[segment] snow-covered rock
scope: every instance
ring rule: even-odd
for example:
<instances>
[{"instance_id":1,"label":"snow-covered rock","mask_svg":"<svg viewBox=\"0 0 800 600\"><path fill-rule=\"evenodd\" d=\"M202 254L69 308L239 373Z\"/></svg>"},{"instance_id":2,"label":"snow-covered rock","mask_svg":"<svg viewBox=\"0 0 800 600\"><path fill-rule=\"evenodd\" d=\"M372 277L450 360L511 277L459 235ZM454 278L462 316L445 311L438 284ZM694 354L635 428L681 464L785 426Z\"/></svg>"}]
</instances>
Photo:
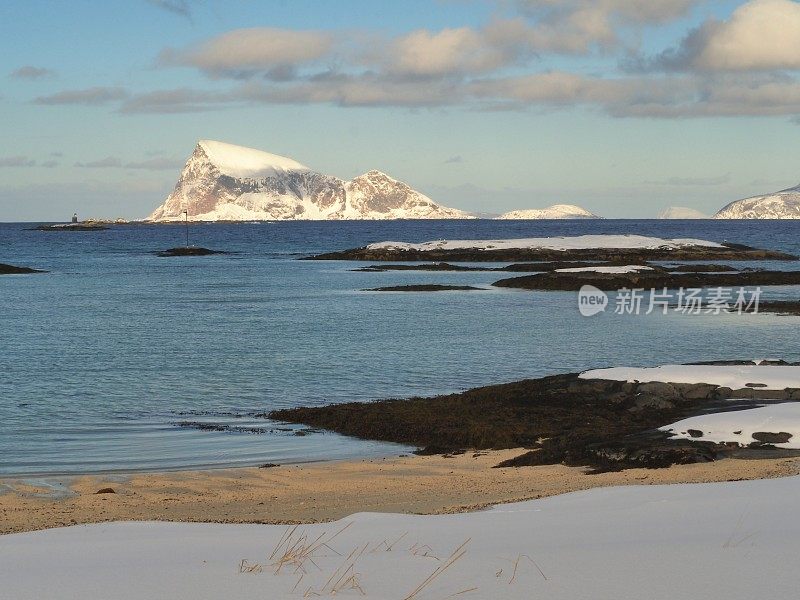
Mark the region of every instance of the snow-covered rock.
<instances>
[{"instance_id":1,"label":"snow-covered rock","mask_svg":"<svg viewBox=\"0 0 800 600\"><path fill-rule=\"evenodd\" d=\"M792 449L800 449L800 402L787 402L767 405L749 409L699 415L687 418L659 429L671 433L673 439L685 439L718 443L736 443L742 446L747 446L751 444L768 442L778 447Z\"/></svg>"},{"instance_id":2,"label":"snow-covered rock","mask_svg":"<svg viewBox=\"0 0 800 600\"><path fill-rule=\"evenodd\" d=\"M714 219L800 219L800 185L772 194L753 197L740 200L730 203L714 215Z\"/></svg>"},{"instance_id":3,"label":"snow-covered rock","mask_svg":"<svg viewBox=\"0 0 800 600\"><path fill-rule=\"evenodd\" d=\"M640 265L627 265L625 266L596 266L573 268L556 269L555 272L566 273L575 273L590 272L612 274L618 274L635 273L643 271L653 271L652 267Z\"/></svg>"},{"instance_id":4,"label":"snow-covered rock","mask_svg":"<svg viewBox=\"0 0 800 600\"><path fill-rule=\"evenodd\" d=\"M707 219L711 217L693 208L673 206L672 207L668 207L659 212L657 219Z\"/></svg>"},{"instance_id":5,"label":"snow-covered rock","mask_svg":"<svg viewBox=\"0 0 800 600\"><path fill-rule=\"evenodd\" d=\"M507 220L520 219L518 220L535 219L595 219L602 218L577 205L557 204L541 209L528 209L511 211L500 215L496 219Z\"/></svg>"},{"instance_id":6,"label":"snow-covered rock","mask_svg":"<svg viewBox=\"0 0 800 600\"><path fill-rule=\"evenodd\" d=\"M153 221L183 220L185 210L190 221L237 221L248 220L432 219L471 218L467 212L441 206L409 186L375 169L348 181L314 171L292 159L248 148L211 140L201 140L188 160L172 193L146 220Z\"/></svg>"},{"instance_id":7,"label":"snow-covered rock","mask_svg":"<svg viewBox=\"0 0 800 600\"><path fill-rule=\"evenodd\" d=\"M580 379L595 379L634 382L654 382L696 384L702 383L731 388L735 390L753 387L770 390L781 390L800 387L800 366L792 366L765 364L750 364L746 365L668 365L647 368L629 367L619 367L591 370L580 374Z\"/></svg>"},{"instance_id":8,"label":"snow-covered rock","mask_svg":"<svg viewBox=\"0 0 800 600\"><path fill-rule=\"evenodd\" d=\"M419 243L388 241L369 244L367 249L425 250L459 250L464 249L473 250L524 249L570 250L583 249L652 249L698 247L710 247L721 248L722 244L704 240L687 238L671 239L626 234L612 235L596 235L488 240L438 240Z\"/></svg>"}]
</instances>

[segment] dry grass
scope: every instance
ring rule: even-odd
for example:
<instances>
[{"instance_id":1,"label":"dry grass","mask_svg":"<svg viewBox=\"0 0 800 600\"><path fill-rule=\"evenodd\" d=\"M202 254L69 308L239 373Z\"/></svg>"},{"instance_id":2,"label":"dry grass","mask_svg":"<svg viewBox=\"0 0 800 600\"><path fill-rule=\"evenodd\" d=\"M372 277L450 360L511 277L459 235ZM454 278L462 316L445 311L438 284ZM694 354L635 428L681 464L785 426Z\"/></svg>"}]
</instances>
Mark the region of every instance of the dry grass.
<instances>
[{"instance_id":1,"label":"dry grass","mask_svg":"<svg viewBox=\"0 0 800 600\"><path fill-rule=\"evenodd\" d=\"M527 559L538 571L541 576L544 580L548 579L538 564L527 554L519 554L515 560L511 561L513 565L513 570L510 578L508 582L509 585L513 584L516 580L519 566L522 559ZM502 574L504 569L500 569L495 575L499 578Z\"/></svg>"},{"instance_id":2,"label":"dry grass","mask_svg":"<svg viewBox=\"0 0 800 600\"><path fill-rule=\"evenodd\" d=\"M326 531L312 539L303 531L298 531L298 526L289 527L284 533L268 558L269 564L274 570L275 574L279 574L285 567L294 567L293 573L307 573L307 565L310 564L322 571L314 559L320 557L317 552L326 549L340 557L340 553L331 547L330 543L343 532L351 526L352 522L344 526L334 534L329 537Z\"/></svg>"},{"instance_id":3,"label":"dry grass","mask_svg":"<svg viewBox=\"0 0 800 600\"><path fill-rule=\"evenodd\" d=\"M356 591L365 597L366 593L362 585L363 575L357 569L358 562L366 555L394 551L409 532L405 532L396 538L384 539L376 543L369 541L355 547L341 561L338 566L327 578L324 584L300 585L306 580L311 565L322 574L323 570L315 559L343 556L330 544L353 524L349 523L331 535L324 532L312 538L297 526L287 527L264 564L250 562L243 558L239 565L239 573L263 573L266 564L274 574L291 572L299 577L292 588L291 594L304 589L303 598L332 596L349 591ZM470 538L462 543L443 561L434 554L430 546L414 542L407 550L412 556L432 559L441 564L401 600L417 600L439 578L458 561L466 555ZM515 584L522 565L529 562L544 580L548 579L536 561L527 554L520 554L514 559L502 559L511 564L508 585ZM447 596L444 600L477 591L479 587L469 587ZM496 578L509 577L505 569L501 568L494 573Z\"/></svg>"},{"instance_id":4,"label":"dry grass","mask_svg":"<svg viewBox=\"0 0 800 600\"><path fill-rule=\"evenodd\" d=\"M411 600L416 597L428 586L436 579L456 562L466 554L466 547L472 538L469 538L455 549L445 562L440 565L435 571L424 580L410 593L402 599L404 600Z\"/></svg>"}]
</instances>

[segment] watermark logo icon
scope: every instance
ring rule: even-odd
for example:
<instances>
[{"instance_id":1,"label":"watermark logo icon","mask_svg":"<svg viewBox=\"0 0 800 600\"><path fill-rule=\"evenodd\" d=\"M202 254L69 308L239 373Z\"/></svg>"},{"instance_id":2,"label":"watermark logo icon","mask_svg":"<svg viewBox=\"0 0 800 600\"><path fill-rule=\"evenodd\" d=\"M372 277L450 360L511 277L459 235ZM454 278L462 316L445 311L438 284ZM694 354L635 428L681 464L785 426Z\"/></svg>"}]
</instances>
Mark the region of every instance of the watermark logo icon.
<instances>
[{"instance_id":1,"label":"watermark logo icon","mask_svg":"<svg viewBox=\"0 0 800 600\"><path fill-rule=\"evenodd\" d=\"M604 311L608 305L609 301L608 295L601 290L591 285L583 285L579 291L579 310L582 315L588 317L593 316Z\"/></svg>"},{"instance_id":2,"label":"watermark logo icon","mask_svg":"<svg viewBox=\"0 0 800 600\"><path fill-rule=\"evenodd\" d=\"M623 288L617 290L614 296L613 313L617 315L648 315L658 312L667 315L671 308L675 313L687 315L714 314L755 314L759 312L759 302L762 291L760 287L749 289L743 287L737 288L682 288L671 290L665 289ZM585 285L580 288L578 296L578 305L580 313L584 316L590 317L605 311L609 307L610 301L608 294L591 285Z\"/></svg>"}]
</instances>

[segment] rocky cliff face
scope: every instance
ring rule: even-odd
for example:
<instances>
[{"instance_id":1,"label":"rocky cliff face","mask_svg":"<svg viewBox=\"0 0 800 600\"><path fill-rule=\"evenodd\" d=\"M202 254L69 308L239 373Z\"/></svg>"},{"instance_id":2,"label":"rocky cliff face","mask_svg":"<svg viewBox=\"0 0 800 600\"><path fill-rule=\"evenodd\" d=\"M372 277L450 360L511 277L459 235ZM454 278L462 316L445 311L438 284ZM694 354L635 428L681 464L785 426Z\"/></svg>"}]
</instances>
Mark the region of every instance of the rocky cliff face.
<instances>
[{"instance_id":1,"label":"rocky cliff face","mask_svg":"<svg viewBox=\"0 0 800 600\"><path fill-rule=\"evenodd\" d=\"M714 215L714 219L800 219L800 185L773 194L748 198L730 203Z\"/></svg>"},{"instance_id":2,"label":"rocky cliff face","mask_svg":"<svg viewBox=\"0 0 800 600\"><path fill-rule=\"evenodd\" d=\"M163 204L147 218L152 221L182 220L186 210L190 220L199 221L368 219L435 219L470 218L466 212L438 205L426 196L381 172L374 170L348 181L316 172L293 160L264 152L219 142L204 140L199 142L186 164L174 189Z\"/></svg>"}]
</instances>

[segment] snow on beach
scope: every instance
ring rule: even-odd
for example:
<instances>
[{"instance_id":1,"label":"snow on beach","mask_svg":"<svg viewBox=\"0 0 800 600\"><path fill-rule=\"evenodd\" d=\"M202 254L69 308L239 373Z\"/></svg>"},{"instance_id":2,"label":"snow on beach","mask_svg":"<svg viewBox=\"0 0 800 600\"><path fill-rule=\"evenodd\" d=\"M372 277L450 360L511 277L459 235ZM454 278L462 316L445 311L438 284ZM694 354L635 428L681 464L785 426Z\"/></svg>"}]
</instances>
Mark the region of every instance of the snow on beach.
<instances>
[{"instance_id":1,"label":"snow on beach","mask_svg":"<svg viewBox=\"0 0 800 600\"><path fill-rule=\"evenodd\" d=\"M800 403L789 402L764 406L751 409L702 415L688 418L660 428L663 432L674 432L673 439L686 439L719 443L733 442L745 446L753 442L764 442L764 439L759 440L752 434L763 433L777 434L786 433L792 435L786 442L773 441L769 442L778 447L790 449L800 449ZM697 431L702 432L702 437L697 437ZM694 437L688 431L693 429Z\"/></svg>"},{"instance_id":2,"label":"snow on beach","mask_svg":"<svg viewBox=\"0 0 800 600\"><path fill-rule=\"evenodd\" d=\"M634 235L585 235L581 236L509 239L495 240L439 240L420 243L411 243L390 241L368 244L367 249L390 249L423 251L428 250L450 250L473 249L481 250L524 249L571 250L604 248L613 249L659 249L697 247L707 247L722 248L722 244L705 240L686 238L671 239Z\"/></svg>"},{"instance_id":3,"label":"snow on beach","mask_svg":"<svg viewBox=\"0 0 800 600\"><path fill-rule=\"evenodd\" d=\"M554 600L716 598L743 600L758 597L794 597L800 583L795 557L800 550L800 521L795 518L800 477L711 484L601 488L464 514L427 516L360 513L337 522L304 526L197 524L184 523L124 522L63 528L0 537L0 587L4 598L46 600L171 598L179 600L333 597L396 600L441 600L452 597L491 600L543 598ZM300 547L318 546L305 560Z\"/></svg>"},{"instance_id":4,"label":"snow on beach","mask_svg":"<svg viewBox=\"0 0 800 600\"><path fill-rule=\"evenodd\" d=\"M703 383L736 389L755 387L762 389L780 390L800 387L800 366L785 366L757 364L747 365L669 365L647 368L619 367L592 370L581 373L579 378L635 382L658 382L696 384Z\"/></svg>"}]
</instances>

